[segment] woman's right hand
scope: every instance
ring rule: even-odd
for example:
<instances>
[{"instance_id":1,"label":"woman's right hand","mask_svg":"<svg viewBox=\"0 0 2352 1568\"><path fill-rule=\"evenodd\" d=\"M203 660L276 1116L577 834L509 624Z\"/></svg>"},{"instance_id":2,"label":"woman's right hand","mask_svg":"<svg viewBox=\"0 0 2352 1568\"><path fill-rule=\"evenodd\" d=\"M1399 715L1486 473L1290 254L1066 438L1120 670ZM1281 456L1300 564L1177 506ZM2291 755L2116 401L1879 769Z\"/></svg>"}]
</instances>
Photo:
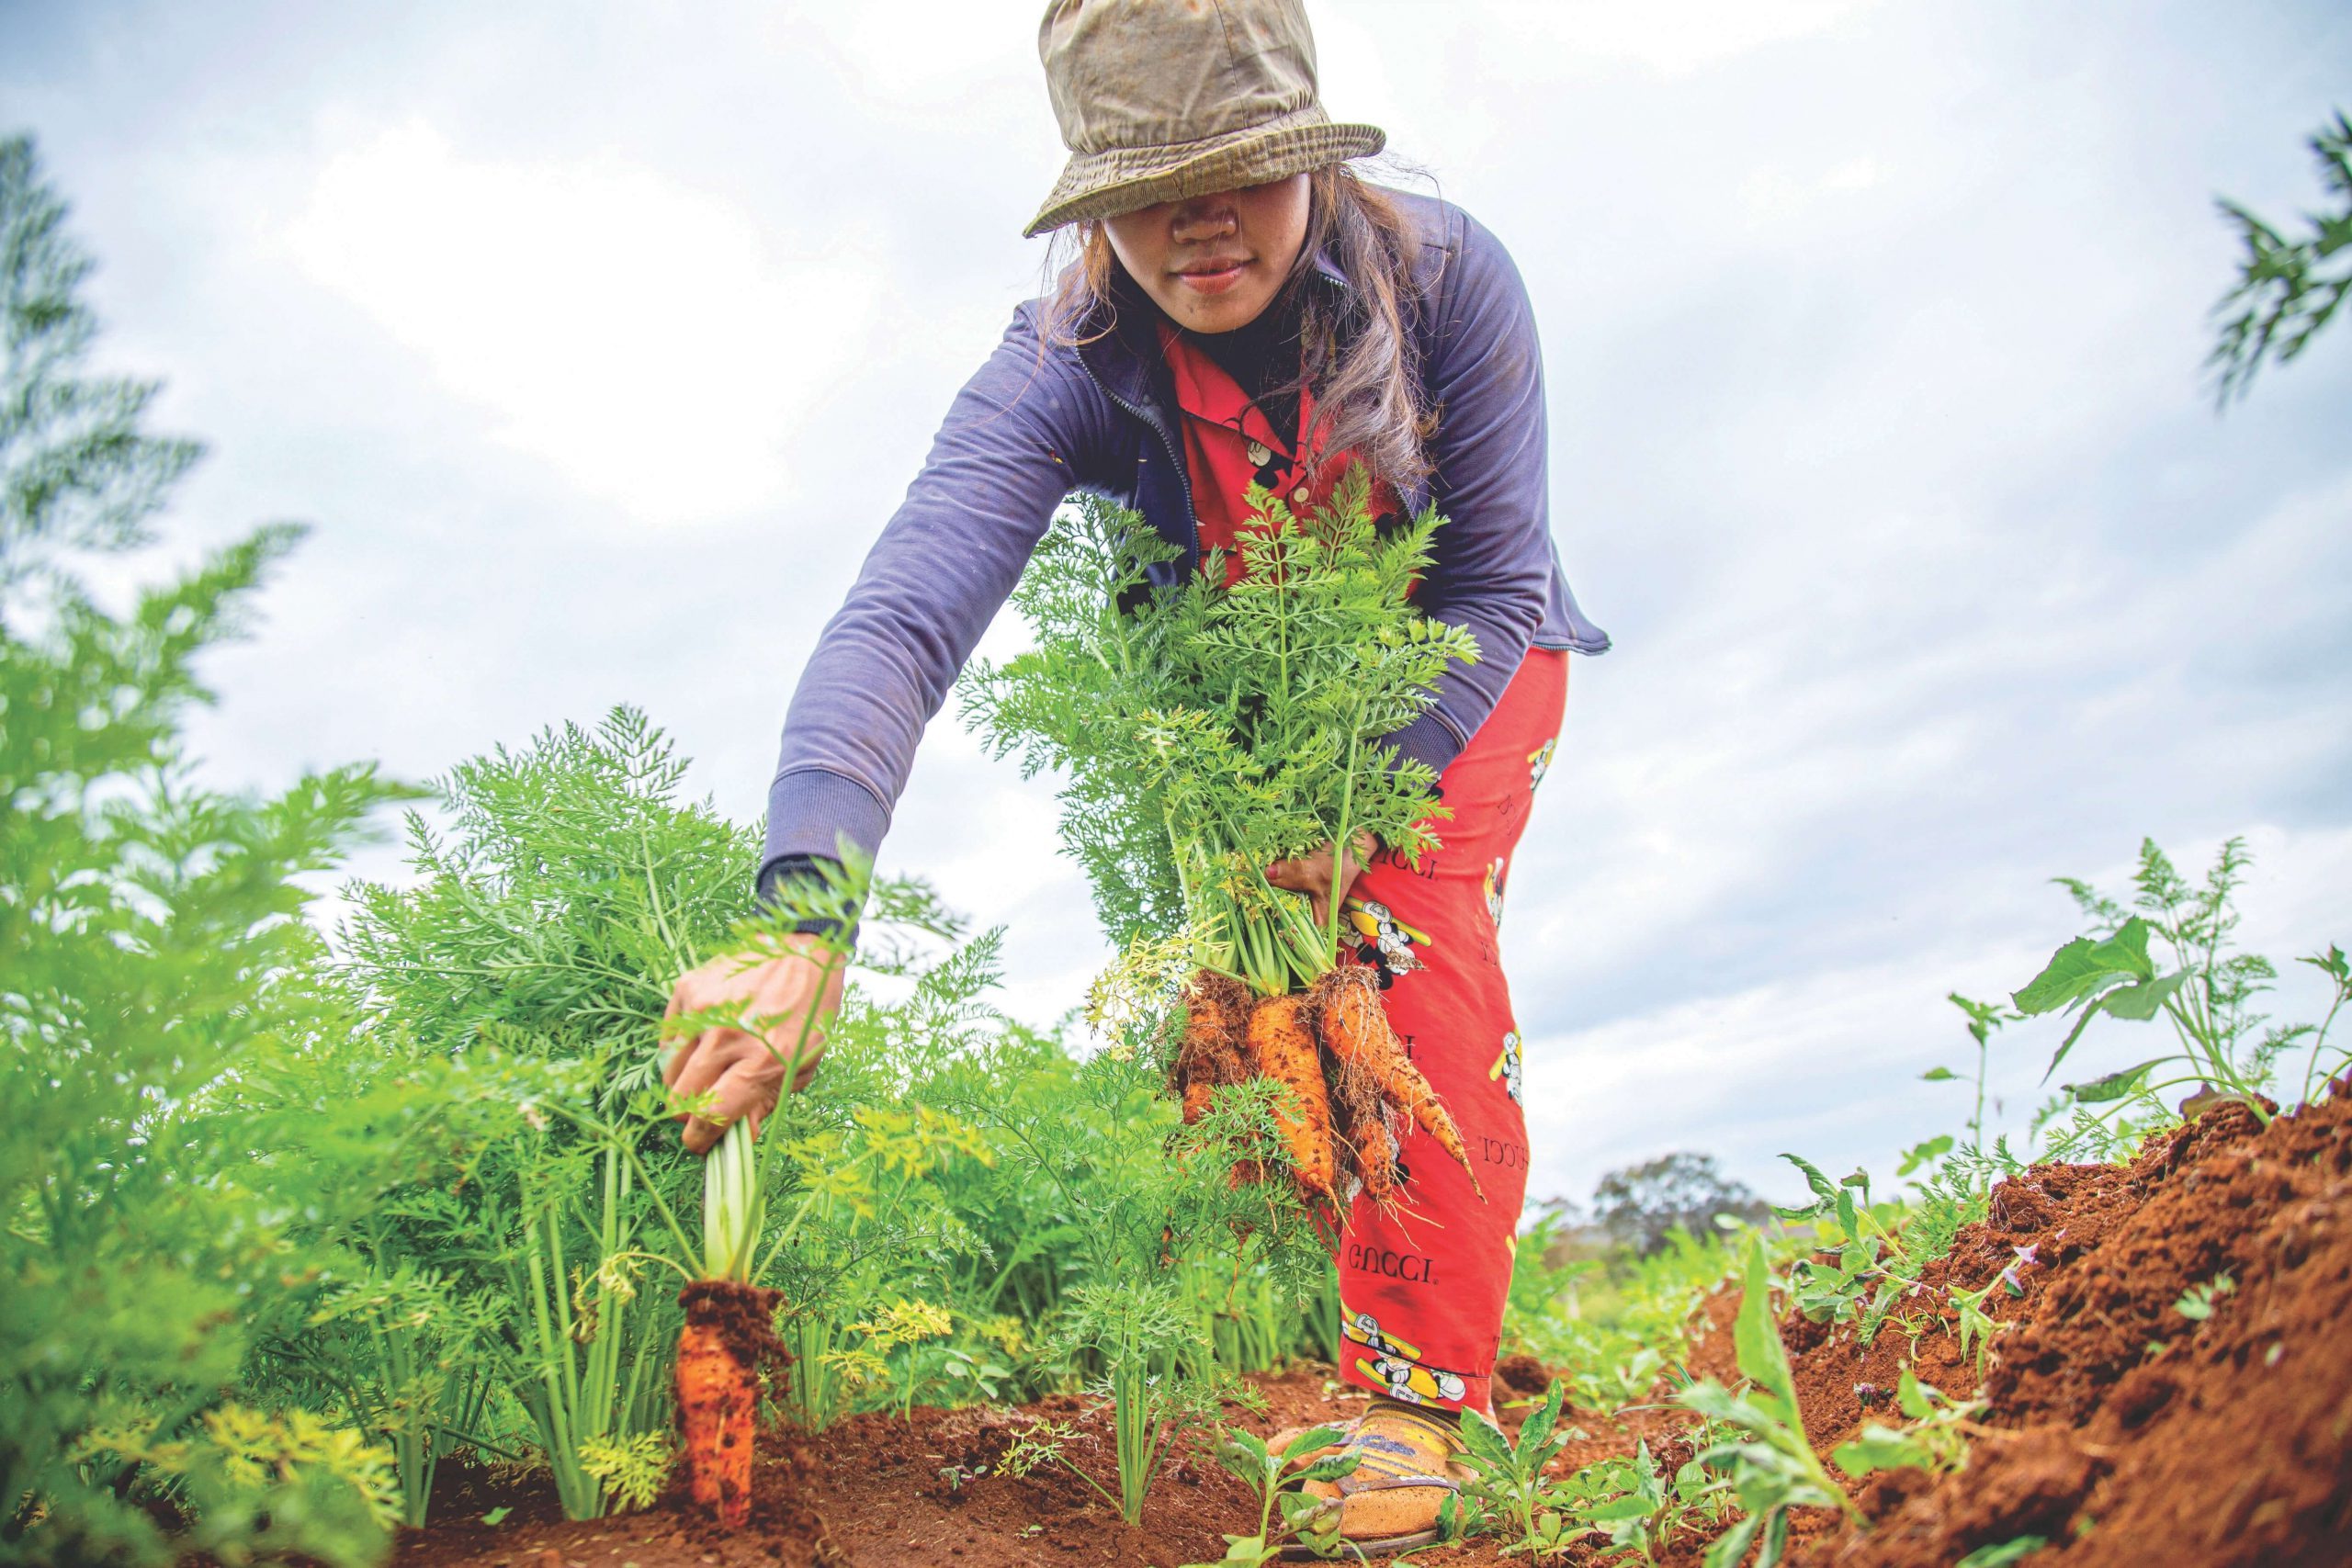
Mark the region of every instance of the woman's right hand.
<instances>
[{"instance_id":1,"label":"woman's right hand","mask_svg":"<svg viewBox=\"0 0 2352 1568\"><path fill-rule=\"evenodd\" d=\"M749 1116L754 1132L778 1101L789 1065L796 1091L808 1086L821 1055L824 1030L841 1003L845 961L816 935L786 937L786 951L769 957L738 953L715 958L678 979L664 1020L740 1001L746 1020L761 1026L760 1034L731 1027L713 1027L682 1042L663 1062L663 1080L676 1100L690 1102L709 1095L711 1103L696 1112L680 1111L684 1146L692 1153L707 1153L732 1122Z\"/></svg>"}]
</instances>

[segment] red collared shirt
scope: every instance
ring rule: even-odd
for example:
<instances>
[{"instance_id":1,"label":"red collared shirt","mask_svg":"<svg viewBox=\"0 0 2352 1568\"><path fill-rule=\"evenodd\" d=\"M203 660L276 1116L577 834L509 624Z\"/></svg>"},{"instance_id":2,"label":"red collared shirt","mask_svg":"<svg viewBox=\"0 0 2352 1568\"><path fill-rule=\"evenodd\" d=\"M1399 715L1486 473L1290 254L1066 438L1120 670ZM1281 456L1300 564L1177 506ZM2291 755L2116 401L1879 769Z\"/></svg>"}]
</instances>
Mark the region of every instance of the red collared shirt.
<instances>
[{"instance_id":1,"label":"red collared shirt","mask_svg":"<svg viewBox=\"0 0 2352 1568\"><path fill-rule=\"evenodd\" d=\"M1325 501L1347 457L1317 465L1300 460L1315 420L1312 394L1300 389L1297 430L1278 433L1264 412L1223 367L1171 324L1161 322L1158 333L1171 375L1176 403L1183 415L1182 432L1202 552L1223 550L1228 587L1240 577L1244 566L1234 546L1242 531L1263 524L1244 500L1252 482L1276 493L1297 513Z\"/></svg>"}]
</instances>

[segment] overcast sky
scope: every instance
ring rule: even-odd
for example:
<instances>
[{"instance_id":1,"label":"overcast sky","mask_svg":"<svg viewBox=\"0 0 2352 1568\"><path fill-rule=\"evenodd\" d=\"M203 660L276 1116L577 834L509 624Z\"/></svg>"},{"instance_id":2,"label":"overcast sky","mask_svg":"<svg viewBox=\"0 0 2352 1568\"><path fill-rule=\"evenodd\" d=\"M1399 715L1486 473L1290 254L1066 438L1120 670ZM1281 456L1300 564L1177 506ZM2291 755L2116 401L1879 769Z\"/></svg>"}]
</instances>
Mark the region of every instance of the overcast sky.
<instances>
[{"instance_id":1,"label":"overcast sky","mask_svg":"<svg viewBox=\"0 0 2352 1568\"><path fill-rule=\"evenodd\" d=\"M2352 325L2217 418L2198 373L2233 249L2211 206L2225 192L2284 219L2319 198L2303 139L2352 94L2352 15L2339 5L1818 0L1310 0L1332 113L1383 124L1399 152L1513 248L1543 329L1553 422L1553 515L1572 581L1617 649L1575 664L1563 747L1510 878L1504 948L1528 1049L1535 1195L1585 1196L1602 1170L1679 1147L1712 1150L1759 1188L1787 1194L1783 1148L1842 1169L1959 1122L1962 1098L1917 1076L1968 1044L1945 993L2013 990L2077 927L2054 874L2120 881L2143 834L2200 866L2222 836L2245 833L2259 854L2245 935L2282 962L2352 934ZM92 252L108 364L167 378L159 421L213 446L170 524L182 548L288 516L318 527L268 593L256 637L212 664L224 701L199 731L214 775L259 784L360 756L417 779L554 721L636 703L677 736L723 810L759 812L792 682L961 382L1043 276L1045 244L1017 237L1061 161L1034 49L1036 2L349 5L0 3L0 123L32 130ZM1101 954L1080 881L1056 856L1049 788L989 763L948 716L934 723L885 853L982 923L1011 925L1009 1008L1042 1021L1073 1002ZM1999 1083L2021 1120L2052 1032L2033 1025L2003 1037ZM2113 1031L2082 1048L2109 1067L2149 1053ZM2295 979L2278 1010L2309 1011L2315 990Z\"/></svg>"}]
</instances>

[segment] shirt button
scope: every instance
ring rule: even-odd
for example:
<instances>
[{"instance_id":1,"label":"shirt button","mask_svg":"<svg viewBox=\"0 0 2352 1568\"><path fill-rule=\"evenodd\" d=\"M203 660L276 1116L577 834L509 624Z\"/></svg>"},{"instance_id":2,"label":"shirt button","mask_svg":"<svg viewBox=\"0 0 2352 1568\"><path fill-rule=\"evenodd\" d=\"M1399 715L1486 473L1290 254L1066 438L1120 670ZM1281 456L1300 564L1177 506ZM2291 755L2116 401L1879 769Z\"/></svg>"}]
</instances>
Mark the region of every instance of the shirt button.
<instances>
[{"instance_id":1,"label":"shirt button","mask_svg":"<svg viewBox=\"0 0 2352 1568\"><path fill-rule=\"evenodd\" d=\"M1310 500L1311 491L1307 486L1302 485L1294 491L1292 499L1295 504L1304 505Z\"/></svg>"},{"instance_id":2,"label":"shirt button","mask_svg":"<svg viewBox=\"0 0 2352 1568\"><path fill-rule=\"evenodd\" d=\"M1270 460L1272 453L1269 447L1261 442L1253 440L1249 443L1247 449L1248 458L1252 467L1262 467Z\"/></svg>"}]
</instances>

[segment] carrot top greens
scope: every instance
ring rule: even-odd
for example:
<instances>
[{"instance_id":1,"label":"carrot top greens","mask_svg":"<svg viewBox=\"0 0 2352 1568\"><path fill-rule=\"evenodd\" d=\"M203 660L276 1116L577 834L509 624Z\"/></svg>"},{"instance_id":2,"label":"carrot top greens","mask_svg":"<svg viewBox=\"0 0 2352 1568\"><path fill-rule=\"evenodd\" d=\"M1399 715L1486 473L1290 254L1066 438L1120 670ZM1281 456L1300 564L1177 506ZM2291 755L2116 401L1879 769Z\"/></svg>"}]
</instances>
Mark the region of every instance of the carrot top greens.
<instances>
[{"instance_id":1,"label":"carrot top greens","mask_svg":"<svg viewBox=\"0 0 2352 1568\"><path fill-rule=\"evenodd\" d=\"M1035 633L1034 649L1000 664L976 662L963 682L963 716L999 757L1019 754L1025 776L1050 767L1064 773L1062 839L1088 873L1100 916L1115 941L1160 952L1170 969L1208 968L1240 977L1263 995L1311 982L1337 960L1336 925L1317 926L1305 897L1270 886L1263 867L1366 832L1413 860L1434 841L1426 824L1447 814L1433 794L1434 772L1385 742L1427 707L1447 665L1477 658L1470 634L1423 615L1408 599L1442 521L1432 510L1395 527L1375 524L1363 469L1343 475L1329 503L1301 514L1257 486L1247 499L1265 523L1240 541L1241 577L1227 589L1222 551L1172 586L1154 581L1182 553L1155 536L1137 514L1095 496L1080 496L1056 518L1012 598Z\"/></svg>"}]
</instances>

